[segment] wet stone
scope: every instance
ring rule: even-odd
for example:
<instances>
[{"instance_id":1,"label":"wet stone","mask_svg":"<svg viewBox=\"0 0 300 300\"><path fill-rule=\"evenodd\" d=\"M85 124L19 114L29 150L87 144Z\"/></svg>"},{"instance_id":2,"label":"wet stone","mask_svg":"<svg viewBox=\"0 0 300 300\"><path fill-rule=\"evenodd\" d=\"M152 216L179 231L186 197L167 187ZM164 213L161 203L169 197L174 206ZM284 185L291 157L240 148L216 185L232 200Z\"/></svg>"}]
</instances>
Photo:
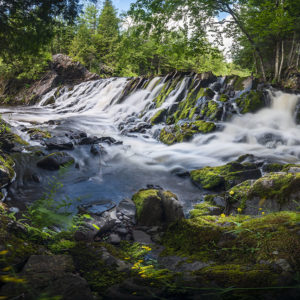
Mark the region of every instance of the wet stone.
<instances>
[{"instance_id":1,"label":"wet stone","mask_svg":"<svg viewBox=\"0 0 300 300\"><path fill-rule=\"evenodd\" d=\"M74 146L72 142L69 138L65 137L52 137L54 138L47 139L45 142L46 147L50 150L56 150L54 149L61 150L70 150L74 149Z\"/></svg>"}]
</instances>

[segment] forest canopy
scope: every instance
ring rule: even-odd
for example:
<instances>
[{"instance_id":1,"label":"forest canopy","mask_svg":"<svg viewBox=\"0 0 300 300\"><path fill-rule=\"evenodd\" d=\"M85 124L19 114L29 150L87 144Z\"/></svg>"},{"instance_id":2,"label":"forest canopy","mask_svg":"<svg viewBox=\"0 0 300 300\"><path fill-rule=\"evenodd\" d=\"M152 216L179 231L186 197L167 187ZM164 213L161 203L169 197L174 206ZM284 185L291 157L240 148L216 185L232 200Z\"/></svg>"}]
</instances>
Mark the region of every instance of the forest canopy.
<instances>
[{"instance_id":1,"label":"forest canopy","mask_svg":"<svg viewBox=\"0 0 300 300\"><path fill-rule=\"evenodd\" d=\"M300 2L296 0L174 0L138 0L133 3L127 14L119 15L111 0L99 1L60 1L56 0L42 1L37 0L15 1L2 0L0 6L0 76L34 79L47 65L53 54L61 53L69 55L83 64L92 71L105 76L161 75L174 70L199 72L212 71L216 74L226 74L237 73L241 75L251 73L266 80L277 82L298 70L300 50ZM234 42L231 50L231 62L220 49L224 37L230 37Z\"/></svg>"}]
</instances>

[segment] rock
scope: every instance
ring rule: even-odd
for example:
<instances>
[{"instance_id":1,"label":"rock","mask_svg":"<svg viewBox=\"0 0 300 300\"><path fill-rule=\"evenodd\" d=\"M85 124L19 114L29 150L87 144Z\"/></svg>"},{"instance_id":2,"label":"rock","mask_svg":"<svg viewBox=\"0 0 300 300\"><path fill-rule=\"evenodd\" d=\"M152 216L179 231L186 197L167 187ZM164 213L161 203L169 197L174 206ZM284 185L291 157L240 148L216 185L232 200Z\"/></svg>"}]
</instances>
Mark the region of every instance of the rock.
<instances>
[{"instance_id":1,"label":"rock","mask_svg":"<svg viewBox=\"0 0 300 300\"><path fill-rule=\"evenodd\" d=\"M152 125L158 124L162 122L163 122L167 114L167 109L164 109L160 110L152 117L150 121Z\"/></svg>"},{"instance_id":2,"label":"rock","mask_svg":"<svg viewBox=\"0 0 300 300\"><path fill-rule=\"evenodd\" d=\"M93 155L97 156L95 155L102 155L107 154L107 153L104 147L99 145L100 144L93 144L91 147L90 151Z\"/></svg>"},{"instance_id":3,"label":"rock","mask_svg":"<svg viewBox=\"0 0 300 300\"><path fill-rule=\"evenodd\" d=\"M49 150L56 150L54 149L61 150L72 150L74 147L74 145L70 139L66 137L52 137L54 138L47 139L45 142L45 144Z\"/></svg>"},{"instance_id":4,"label":"rock","mask_svg":"<svg viewBox=\"0 0 300 300\"><path fill-rule=\"evenodd\" d=\"M132 233L134 242L137 242L143 244L153 244L152 239L151 241L151 236L144 232L145 231L137 230L133 230Z\"/></svg>"},{"instance_id":5,"label":"rock","mask_svg":"<svg viewBox=\"0 0 300 300\"><path fill-rule=\"evenodd\" d=\"M180 204L176 195L168 191L164 191L153 189L149 189L147 190L142 190L135 194L132 199L136 206L137 212L137 220L139 225L149 226L162 225L166 225L184 217L183 210L181 204Z\"/></svg>"},{"instance_id":6,"label":"rock","mask_svg":"<svg viewBox=\"0 0 300 300\"><path fill-rule=\"evenodd\" d=\"M45 157L37 162L37 166L43 169L50 170L59 170L60 167L70 164L73 164L75 159L68 154L64 152L55 152Z\"/></svg>"},{"instance_id":7,"label":"rock","mask_svg":"<svg viewBox=\"0 0 300 300\"><path fill-rule=\"evenodd\" d=\"M49 297L59 296L63 299L70 300L76 299L81 300L90 300L94 299L85 279L73 273L75 270L71 256L63 255L50 256L44 255L32 255L24 267L20 275L23 278L30 283L30 289L28 289L26 285L10 283L7 284L3 287L1 292L7 296L14 297L18 296L23 293L25 299L37 299L41 294L45 294Z\"/></svg>"},{"instance_id":8,"label":"rock","mask_svg":"<svg viewBox=\"0 0 300 300\"><path fill-rule=\"evenodd\" d=\"M117 267L117 271L122 272L127 272L131 270L131 265L126 263L123 261L113 256L108 252L106 248L102 247L101 249L102 251L102 255L101 259L103 260L106 265L114 267L115 266Z\"/></svg>"},{"instance_id":9,"label":"rock","mask_svg":"<svg viewBox=\"0 0 300 300\"><path fill-rule=\"evenodd\" d=\"M92 145L97 143L98 142L98 138L96 137L85 137L81 139L78 143L80 145Z\"/></svg>"},{"instance_id":10,"label":"rock","mask_svg":"<svg viewBox=\"0 0 300 300\"><path fill-rule=\"evenodd\" d=\"M218 191L223 190L227 190L232 187L244 181L251 179L257 179L261 177L261 172L254 163L247 163L231 162L223 166L215 167L207 167L197 170L195 170L190 173L192 181L198 186L205 189Z\"/></svg>"},{"instance_id":11,"label":"rock","mask_svg":"<svg viewBox=\"0 0 300 300\"><path fill-rule=\"evenodd\" d=\"M114 233L113 233L109 235L108 242L114 245L116 245L120 244L121 240L120 236L118 234Z\"/></svg>"},{"instance_id":12,"label":"rock","mask_svg":"<svg viewBox=\"0 0 300 300\"><path fill-rule=\"evenodd\" d=\"M136 207L134 202L130 199L123 199L119 204L117 207L117 213L120 213L128 217L132 220L136 219L135 218L136 212Z\"/></svg>"},{"instance_id":13,"label":"rock","mask_svg":"<svg viewBox=\"0 0 300 300\"><path fill-rule=\"evenodd\" d=\"M110 137L101 137L100 139L99 137L97 141L100 143L106 143L110 145L112 144L115 145L119 145L123 144L123 142L115 140L114 138Z\"/></svg>"},{"instance_id":14,"label":"rock","mask_svg":"<svg viewBox=\"0 0 300 300\"><path fill-rule=\"evenodd\" d=\"M253 215L260 214L262 209L265 212L277 212L283 210L297 210L297 203L300 199L300 178L299 173L294 173L279 172L275 173L268 173L263 177L257 180L248 180L232 188L228 193L229 194L228 199L233 209L236 210L238 206L243 208L243 213Z\"/></svg>"},{"instance_id":15,"label":"rock","mask_svg":"<svg viewBox=\"0 0 300 300\"><path fill-rule=\"evenodd\" d=\"M280 266L281 269L286 272L292 272L293 270L291 266L287 260L285 259L279 259L274 262L279 266Z\"/></svg>"}]
</instances>

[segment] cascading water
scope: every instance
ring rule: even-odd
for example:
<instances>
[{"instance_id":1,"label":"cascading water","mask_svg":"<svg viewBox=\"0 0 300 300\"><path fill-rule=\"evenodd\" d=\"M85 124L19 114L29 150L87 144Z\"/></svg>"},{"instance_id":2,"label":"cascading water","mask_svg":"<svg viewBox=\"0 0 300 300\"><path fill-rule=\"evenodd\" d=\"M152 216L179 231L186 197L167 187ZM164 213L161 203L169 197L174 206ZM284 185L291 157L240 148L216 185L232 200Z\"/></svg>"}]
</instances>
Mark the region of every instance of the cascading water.
<instances>
[{"instance_id":1,"label":"cascading water","mask_svg":"<svg viewBox=\"0 0 300 300\"><path fill-rule=\"evenodd\" d=\"M72 198L79 197L85 203L100 203L103 209L112 202L116 203L125 197L131 197L133 193L149 184L158 185L177 194L187 210L202 198L200 191L190 183L189 178L176 176L190 170L207 166L216 166L235 159L244 154L251 154L266 159L287 162L296 162L300 160L300 128L296 125L293 116L299 96L277 92L270 95L272 102L270 107L265 108L254 114L237 115L229 122L218 122L225 129L209 134L195 136L192 141L169 146L162 144L155 138L162 125L149 126L141 133L121 134L120 128L126 129L144 125L161 109L168 110L175 104L186 99L192 78L186 76L168 94L161 106L157 108L153 101L160 93L165 86L165 79L157 77L153 79L144 87L136 90L124 98L124 91L129 81L127 78L114 78L82 83L72 89L54 90L45 95L38 105L31 107L0 109L4 119L18 129L37 126L58 134L70 129L83 130L89 135L102 136L109 136L122 141L124 145L110 146L106 148L108 154L100 158L91 156L89 146L79 146L69 153L76 159L76 168L63 180L64 188L60 195L67 195ZM20 201L29 202L40 197L35 182L24 183L28 172L37 174L41 179L41 184L45 185L46 179L54 173L27 166L32 165L32 157L19 154L17 169L18 178L11 188L10 193L18 196ZM29 142L28 135L19 129L18 133ZM218 84L224 84L224 78L218 78ZM218 104L218 92L213 99ZM54 103L46 105L51 97ZM57 125L49 125L50 120ZM40 143L29 141L33 145ZM79 204L74 200L74 207Z\"/></svg>"}]
</instances>

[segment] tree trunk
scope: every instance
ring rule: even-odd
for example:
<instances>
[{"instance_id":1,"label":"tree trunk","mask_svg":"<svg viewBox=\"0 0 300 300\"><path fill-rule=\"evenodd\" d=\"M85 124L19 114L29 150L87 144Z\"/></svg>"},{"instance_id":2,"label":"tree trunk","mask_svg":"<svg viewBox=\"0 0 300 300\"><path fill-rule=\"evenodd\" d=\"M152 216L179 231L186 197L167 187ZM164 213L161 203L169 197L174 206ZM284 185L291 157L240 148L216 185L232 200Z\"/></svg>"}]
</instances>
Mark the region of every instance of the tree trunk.
<instances>
[{"instance_id":1,"label":"tree trunk","mask_svg":"<svg viewBox=\"0 0 300 300\"><path fill-rule=\"evenodd\" d=\"M288 58L288 67L290 67L290 64L291 66L293 59L292 61L295 46L296 36L296 32L294 32L293 37L291 48Z\"/></svg>"},{"instance_id":2,"label":"tree trunk","mask_svg":"<svg viewBox=\"0 0 300 300\"><path fill-rule=\"evenodd\" d=\"M253 52L254 61L255 67L255 73L258 74L258 70L259 68L257 58L255 52Z\"/></svg>"},{"instance_id":3,"label":"tree trunk","mask_svg":"<svg viewBox=\"0 0 300 300\"><path fill-rule=\"evenodd\" d=\"M277 83L278 80L279 68L279 63L280 47L280 43L278 40L276 43L276 48L275 63L274 75L274 79Z\"/></svg>"},{"instance_id":4,"label":"tree trunk","mask_svg":"<svg viewBox=\"0 0 300 300\"><path fill-rule=\"evenodd\" d=\"M300 51L300 43L298 43L297 52L296 56L297 54L296 63L296 69L298 70L299 65Z\"/></svg>"},{"instance_id":5,"label":"tree trunk","mask_svg":"<svg viewBox=\"0 0 300 300\"><path fill-rule=\"evenodd\" d=\"M281 61L279 70L278 75L278 80L282 79L281 78L281 75L284 63L284 57L285 53L284 48L284 42L282 39L281 46Z\"/></svg>"}]
</instances>

